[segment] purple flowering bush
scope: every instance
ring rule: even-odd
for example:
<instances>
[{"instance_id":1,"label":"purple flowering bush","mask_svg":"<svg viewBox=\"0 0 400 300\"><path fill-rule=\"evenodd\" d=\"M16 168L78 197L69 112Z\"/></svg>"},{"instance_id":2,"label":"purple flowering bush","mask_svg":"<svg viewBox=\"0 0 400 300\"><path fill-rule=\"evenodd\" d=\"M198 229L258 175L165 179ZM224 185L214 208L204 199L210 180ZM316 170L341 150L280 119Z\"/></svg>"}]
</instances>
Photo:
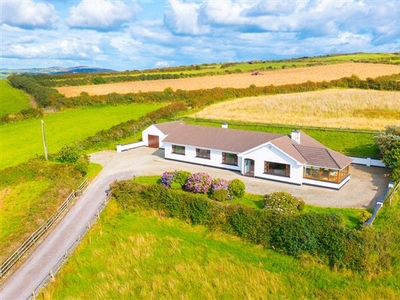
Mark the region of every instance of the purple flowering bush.
<instances>
[{"instance_id":1,"label":"purple flowering bush","mask_svg":"<svg viewBox=\"0 0 400 300\"><path fill-rule=\"evenodd\" d=\"M198 172L198 173L191 174L188 178L185 185L185 190L190 191L194 193L202 193L207 194L209 191L211 187L212 183L212 178L206 173L202 172Z\"/></svg>"},{"instance_id":2,"label":"purple flowering bush","mask_svg":"<svg viewBox=\"0 0 400 300\"><path fill-rule=\"evenodd\" d=\"M167 171L163 173L161 177L161 184L166 187L171 187L171 184L174 177L174 173L176 172L171 172Z\"/></svg>"},{"instance_id":3,"label":"purple flowering bush","mask_svg":"<svg viewBox=\"0 0 400 300\"><path fill-rule=\"evenodd\" d=\"M219 179L214 179L212 182L211 190L211 194L214 199L219 201L230 200L233 198L230 194L228 188L230 184L230 181L223 179L217 178Z\"/></svg>"},{"instance_id":4,"label":"purple flowering bush","mask_svg":"<svg viewBox=\"0 0 400 300\"><path fill-rule=\"evenodd\" d=\"M162 174L162 175L160 179L161 184L166 187L174 189L180 189L184 187L187 179L190 175L190 172L184 171L167 171Z\"/></svg>"}]
</instances>

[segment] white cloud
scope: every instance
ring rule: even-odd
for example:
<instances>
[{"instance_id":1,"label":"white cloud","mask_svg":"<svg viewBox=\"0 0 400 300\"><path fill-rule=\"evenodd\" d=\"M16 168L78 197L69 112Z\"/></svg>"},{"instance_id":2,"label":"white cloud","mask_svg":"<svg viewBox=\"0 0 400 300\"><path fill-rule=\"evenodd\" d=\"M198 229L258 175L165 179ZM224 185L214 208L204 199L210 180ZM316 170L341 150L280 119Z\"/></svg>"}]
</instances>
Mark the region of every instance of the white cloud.
<instances>
[{"instance_id":1,"label":"white cloud","mask_svg":"<svg viewBox=\"0 0 400 300\"><path fill-rule=\"evenodd\" d=\"M6 0L2 0L0 4L2 12L1 17L1 22L9 25L24 28L30 29L37 28L48 28L54 25L58 18L56 14L56 10L52 4L41 2L37 3L31 0L22 0L18 1Z\"/></svg>"},{"instance_id":2,"label":"white cloud","mask_svg":"<svg viewBox=\"0 0 400 300\"><path fill-rule=\"evenodd\" d=\"M105 30L112 30L116 29L126 22L131 20L133 17L135 12L139 10L139 6L134 1L106 0L82 0L78 5L70 8L70 15L67 23L72 27Z\"/></svg>"},{"instance_id":3,"label":"white cloud","mask_svg":"<svg viewBox=\"0 0 400 300\"><path fill-rule=\"evenodd\" d=\"M164 23L170 30L176 34L180 34L195 35L205 34L210 32L210 28L199 23L198 20L198 10L201 5L194 3L183 3L178 0L170 0L169 2L170 6L169 10L165 12L164 17Z\"/></svg>"}]
</instances>

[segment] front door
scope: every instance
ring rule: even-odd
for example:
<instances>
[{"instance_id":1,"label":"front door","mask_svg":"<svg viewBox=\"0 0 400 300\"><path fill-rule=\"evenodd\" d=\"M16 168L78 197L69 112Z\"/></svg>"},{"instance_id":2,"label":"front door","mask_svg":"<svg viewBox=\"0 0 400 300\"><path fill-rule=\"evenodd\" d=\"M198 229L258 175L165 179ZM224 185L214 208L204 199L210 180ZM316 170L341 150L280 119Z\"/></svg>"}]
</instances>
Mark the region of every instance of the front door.
<instances>
[{"instance_id":1,"label":"front door","mask_svg":"<svg viewBox=\"0 0 400 300\"><path fill-rule=\"evenodd\" d=\"M250 159L245 159L244 164L244 175L247 176L253 176L254 178L254 160Z\"/></svg>"}]
</instances>

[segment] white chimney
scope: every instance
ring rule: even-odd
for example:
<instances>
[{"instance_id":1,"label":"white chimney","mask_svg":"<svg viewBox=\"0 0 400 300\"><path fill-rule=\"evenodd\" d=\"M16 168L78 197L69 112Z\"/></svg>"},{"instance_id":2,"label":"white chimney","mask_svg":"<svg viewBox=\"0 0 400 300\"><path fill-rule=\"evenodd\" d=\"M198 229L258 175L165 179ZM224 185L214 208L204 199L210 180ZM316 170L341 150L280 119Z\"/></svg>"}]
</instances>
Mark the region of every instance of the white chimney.
<instances>
[{"instance_id":1,"label":"white chimney","mask_svg":"<svg viewBox=\"0 0 400 300\"><path fill-rule=\"evenodd\" d=\"M228 128L228 124L224 121L222 124L222 128L227 129Z\"/></svg>"},{"instance_id":2,"label":"white chimney","mask_svg":"<svg viewBox=\"0 0 400 300\"><path fill-rule=\"evenodd\" d=\"M296 130L293 130L291 134L291 139L298 143L299 145L300 143L301 132Z\"/></svg>"}]
</instances>

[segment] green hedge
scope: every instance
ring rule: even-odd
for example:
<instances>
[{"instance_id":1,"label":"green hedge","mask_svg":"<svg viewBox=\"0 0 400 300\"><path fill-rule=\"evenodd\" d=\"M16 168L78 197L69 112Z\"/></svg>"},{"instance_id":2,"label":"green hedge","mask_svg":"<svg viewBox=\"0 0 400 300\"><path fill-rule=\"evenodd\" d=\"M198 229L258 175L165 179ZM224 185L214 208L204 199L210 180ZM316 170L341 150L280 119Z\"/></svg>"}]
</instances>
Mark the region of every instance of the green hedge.
<instances>
[{"instance_id":1,"label":"green hedge","mask_svg":"<svg viewBox=\"0 0 400 300\"><path fill-rule=\"evenodd\" d=\"M266 248L274 249L282 253L298 257L305 255L311 255L333 268L344 268L364 272L372 272L382 268L382 262L376 254L385 251L379 238L373 231L348 229L344 227L342 218L335 214L319 214L313 213L297 215L291 215L263 210L257 210L239 205L222 204L199 195L168 189L160 185L141 185L131 181L122 181L112 183L111 189L116 200L123 208L131 210L142 209L153 209L162 211L165 216L178 218L194 224L201 224L207 226L211 229L218 229L238 236L253 243L261 245Z\"/></svg>"}]
</instances>

